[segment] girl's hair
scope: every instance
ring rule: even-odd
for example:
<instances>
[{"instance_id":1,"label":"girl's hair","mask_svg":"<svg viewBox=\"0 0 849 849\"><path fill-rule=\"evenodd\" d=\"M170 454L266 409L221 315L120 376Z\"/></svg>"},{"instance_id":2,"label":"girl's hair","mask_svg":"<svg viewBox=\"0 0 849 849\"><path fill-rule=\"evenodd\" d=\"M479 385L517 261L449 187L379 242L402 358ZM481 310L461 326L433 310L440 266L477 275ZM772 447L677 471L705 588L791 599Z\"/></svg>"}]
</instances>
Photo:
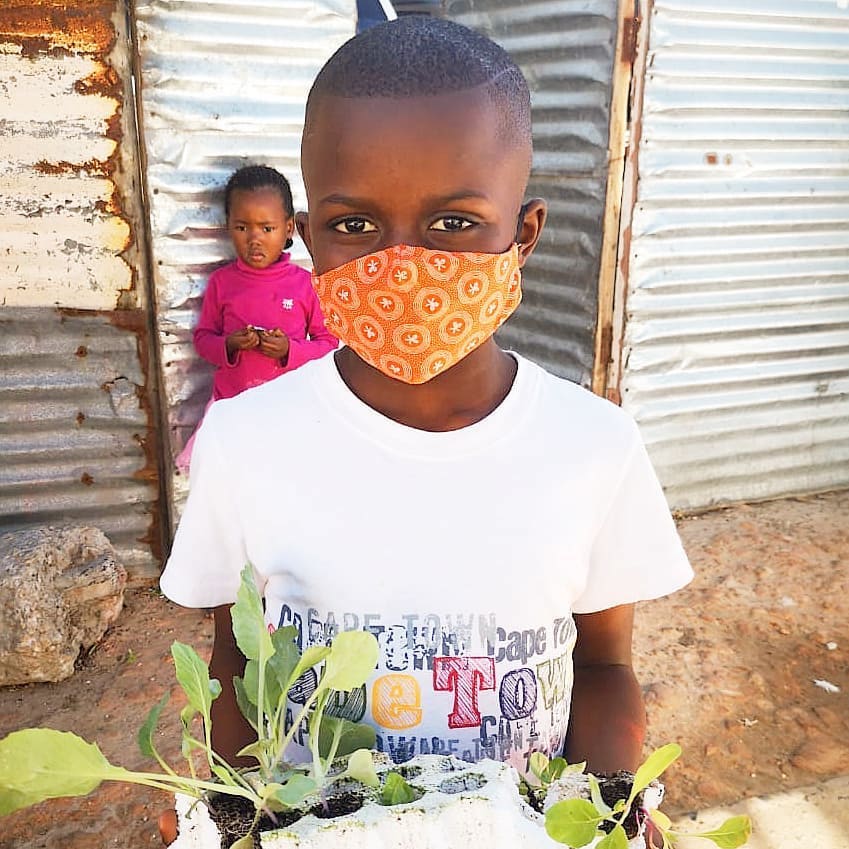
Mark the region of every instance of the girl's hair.
<instances>
[{"instance_id":1,"label":"girl's hair","mask_svg":"<svg viewBox=\"0 0 849 849\"><path fill-rule=\"evenodd\" d=\"M248 165L238 169L229 178L225 188L224 204L225 216L229 217L231 198L234 190L241 190L252 191L265 188L273 189L279 193L286 215L290 218L294 216L294 205L290 185L287 179L275 169L264 165ZM292 239L287 239L284 249L288 249L293 244Z\"/></svg>"}]
</instances>

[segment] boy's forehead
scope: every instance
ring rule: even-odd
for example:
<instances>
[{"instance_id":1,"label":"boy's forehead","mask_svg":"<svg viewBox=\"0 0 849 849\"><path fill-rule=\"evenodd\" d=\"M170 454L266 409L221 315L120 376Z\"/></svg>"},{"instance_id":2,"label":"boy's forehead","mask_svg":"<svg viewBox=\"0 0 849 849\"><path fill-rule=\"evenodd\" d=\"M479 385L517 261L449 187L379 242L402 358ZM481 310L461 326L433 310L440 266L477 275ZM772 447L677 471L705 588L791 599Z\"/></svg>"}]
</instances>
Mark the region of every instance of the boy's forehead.
<instances>
[{"instance_id":1,"label":"boy's forehead","mask_svg":"<svg viewBox=\"0 0 849 849\"><path fill-rule=\"evenodd\" d=\"M497 161L517 160L520 172L530 163L530 146L505 136L502 116L496 103L488 96L483 86L458 92L397 98L380 96L354 98L326 95L313 106L305 127L302 148L304 178L308 192L332 173L335 179L361 179L365 163L382 163L383 167L412 169L432 167L461 173L465 170L481 171L480 165L494 166Z\"/></svg>"}]
</instances>

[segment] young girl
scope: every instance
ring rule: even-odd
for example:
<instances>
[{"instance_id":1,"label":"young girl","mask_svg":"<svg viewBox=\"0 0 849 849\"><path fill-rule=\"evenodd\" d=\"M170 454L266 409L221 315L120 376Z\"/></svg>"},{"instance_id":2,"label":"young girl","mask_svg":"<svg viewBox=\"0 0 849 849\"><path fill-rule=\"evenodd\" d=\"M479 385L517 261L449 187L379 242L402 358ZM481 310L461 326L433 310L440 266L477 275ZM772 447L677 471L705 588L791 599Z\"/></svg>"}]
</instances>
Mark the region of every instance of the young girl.
<instances>
[{"instance_id":1,"label":"young girl","mask_svg":"<svg viewBox=\"0 0 849 849\"><path fill-rule=\"evenodd\" d=\"M254 165L241 168L230 177L225 190L225 211L228 229L238 258L211 275L204 297L200 319L192 337L197 353L216 367L210 404L221 398L229 398L322 356L337 347L337 339L328 331L307 271L291 263L285 250L291 246L294 227L294 207L289 183L283 175L268 166ZM176 460L179 470L187 472L194 441L194 434Z\"/></svg>"}]
</instances>

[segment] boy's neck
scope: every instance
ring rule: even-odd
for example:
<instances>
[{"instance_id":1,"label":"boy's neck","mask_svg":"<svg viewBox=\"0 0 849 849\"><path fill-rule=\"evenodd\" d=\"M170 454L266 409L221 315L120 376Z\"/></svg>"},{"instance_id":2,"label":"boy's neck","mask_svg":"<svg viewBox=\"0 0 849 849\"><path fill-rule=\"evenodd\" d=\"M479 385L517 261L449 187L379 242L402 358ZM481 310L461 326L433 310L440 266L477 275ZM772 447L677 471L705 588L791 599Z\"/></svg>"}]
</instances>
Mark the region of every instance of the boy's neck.
<instances>
[{"instance_id":1,"label":"boy's neck","mask_svg":"<svg viewBox=\"0 0 849 849\"><path fill-rule=\"evenodd\" d=\"M387 377L361 360L350 348L343 348L335 354L336 364L341 377L350 390L364 403L381 414L405 426L432 432L442 432L456 430L479 422L499 406L509 392L517 371L517 361L497 346L492 338L445 372L425 384L411 385Z\"/></svg>"}]
</instances>

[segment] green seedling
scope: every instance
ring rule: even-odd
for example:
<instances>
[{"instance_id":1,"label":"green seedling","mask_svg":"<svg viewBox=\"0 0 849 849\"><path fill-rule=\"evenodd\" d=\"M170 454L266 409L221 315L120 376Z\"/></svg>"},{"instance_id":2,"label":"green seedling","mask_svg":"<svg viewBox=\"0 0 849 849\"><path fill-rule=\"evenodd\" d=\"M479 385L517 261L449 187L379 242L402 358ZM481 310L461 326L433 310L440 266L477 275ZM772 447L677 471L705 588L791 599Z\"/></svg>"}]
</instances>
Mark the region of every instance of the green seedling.
<instances>
[{"instance_id":1,"label":"green seedling","mask_svg":"<svg viewBox=\"0 0 849 849\"><path fill-rule=\"evenodd\" d=\"M360 631L337 633L330 646L310 647L301 654L296 643L296 630L288 626L269 633L250 566L242 571L240 589L232 613L234 637L247 662L244 676L233 680L240 709L256 733L256 740L239 753L257 760L257 767L248 771L232 768L211 746L211 706L222 690L219 680L210 678L208 666L191 647L175 641L171 648L177 679L188 701L181 713L182 751L190 776L179 775L154 747L155 729L168 700L168 693L150 710L137 736L141 753L158 761L160 772L133 772L111 764L96 746L71 733L42 728L17 731L0 740L0 816L51 798L88 795L104 781L128 782L200 798L207 793L234 795L254 803L256 824L262 812L274 813L299 806L309 794L323 794L329 786L347 776L373 787L380 786L370 752L375 743L374 729L327 714L333 695L362 687L379 658L377 642L372 634ZM287 717L288 695L295 682L313 669L317 684L294 717ZM293 765L285 760L285 752L302 723L306 724L311 763ZM208 781L197 776L194 753L201 752L214 779ZM335 758L350 754L346 771L332 775L329 770ZM245 849L253 845L249 836L236 841L231 849ZM201 734L192 733L199 715Z\"/></svg>"},{"instance_id":2,"label":"green seedling","mask_svg":"<svg viewBox=\"0 0 849 849\"><path fill-rule=\"evenodd\" d=\"M654 751L636 771L629 796L610 806L602 799L598 778L588 773L590 799L571 799L558 802L549 808L545 816L545 828L550 837L557 842L576 849L586 846L596 838L601 838L594 849L627 849L628 839L623 825L640 793L664 772L681 754L681 748L676 744L668 744ZM720 849L736 849L746 844L751 833L751 822L747 816L737 816L727 819L718 829L697 833L687 833L674 831L668 818L658 810L649 811L641 808L638 812L638 819L650 819L657 834L661 837L663 849L671 849L681 837L700 837L712 841ZM541 754L531 766L531 770L541 780L550 783L552 774L556 772L558 777L571 767L554 766L556 758L549 764ZM583 764L578 771L583 771Z\"/></svg>"},{"instance_id":3,"label":"green seedling","mask_svg":"<svg viewBox=\"0 0 849 849\"><path fill-rule=\"evenodd\" d=\"M406 781L399 773L390 770L385 777L384 783L379 798L380 803L387 806L391 806L408 803L416 800L420 795Z\"/></svg>"},{"instance_id":4,"label":"green seedling","mask_svg":"<svg viewBox=\"0 0 849 849\"><path fill-rule=\"evenodd\" d=\"M529 759L529 767L531 774L537 778L541 787L546 788L554 781L567 773L582 773L586 767L586 761L578 764L568 764L563 757L556 757L550 760L542 752L533 752Z\"/></svg>"}]
</instances>

